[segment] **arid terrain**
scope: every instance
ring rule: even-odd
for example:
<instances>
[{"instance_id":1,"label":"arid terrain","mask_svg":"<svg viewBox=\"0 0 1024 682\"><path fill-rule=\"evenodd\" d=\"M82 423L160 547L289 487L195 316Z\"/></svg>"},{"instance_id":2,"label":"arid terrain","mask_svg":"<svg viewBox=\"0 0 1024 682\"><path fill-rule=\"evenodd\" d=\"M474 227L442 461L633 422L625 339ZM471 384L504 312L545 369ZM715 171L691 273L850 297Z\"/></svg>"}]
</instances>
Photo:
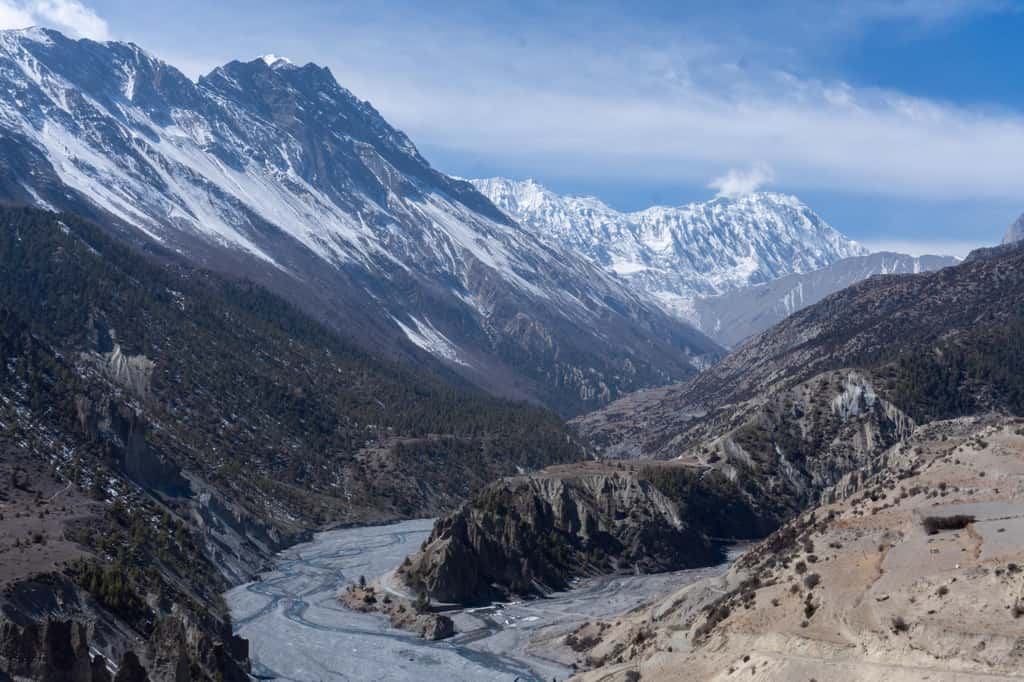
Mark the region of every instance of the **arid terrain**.
<instances>
[{"instance_id":1,"label":"arid terrain","mask_svg":"<svg viewBox=\"0 0 1024 682\"><path fill-rule=\"evenodd\" d=\"M848 476L824 496L829 502L799 517L751 549L726 575L690 585L653 606L630 613L617 620L590 624L573 635L586 644L593 669L579 675L582 680L682 680L734 680L828 680L838 682L874 680L974 680L1019 679L1024 673L1024 465L1024 421L993 417L950 420L919 427L908 442L893 447L883 455L887 468L871 477Z\"/></svg>"},{"instance_id":2,"label":"arid terrain","mask_svg":"<svg viewBox=\"0 0 1024 682\"><path fill-rule=\"evenodd\" d=\"M65 525L85 523L97 513L97 505L74 486L55 480L38 459L12 448L0 469L0 588L5 588L27 578L57 570L67 562L87 555L81 546L64 538Z\"/></svg>"}]
</instances>

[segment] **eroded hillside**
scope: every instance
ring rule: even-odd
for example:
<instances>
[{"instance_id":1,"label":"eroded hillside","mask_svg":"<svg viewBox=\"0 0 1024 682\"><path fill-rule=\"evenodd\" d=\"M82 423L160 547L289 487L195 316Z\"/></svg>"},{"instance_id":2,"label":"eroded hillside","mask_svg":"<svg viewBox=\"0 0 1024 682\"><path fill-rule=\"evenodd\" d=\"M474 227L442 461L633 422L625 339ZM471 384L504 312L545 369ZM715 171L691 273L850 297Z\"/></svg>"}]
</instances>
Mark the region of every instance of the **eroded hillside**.
<instances>
[{"instance_id":1,"label":"eroded hillside","mask_svg":"<svg viewBox=\"0 0 1024 682\"><path fill-rule=\"evenodd\" d=\"M1024 421L993 416L936 422L917 429L909 440L885 451L878 473L849 476L825 495L827 502L792 521L747 552L724 577L692 585L660 602L610 622L594 623L574 634L570 642L580 650L579 664L596 668L579 676L584 680L677 680L683 670L693 680L955 680L1016 679L1024 672L1024 642L1020 622L1024 609L1024 508Z\"/></svg>"}]
</instances>

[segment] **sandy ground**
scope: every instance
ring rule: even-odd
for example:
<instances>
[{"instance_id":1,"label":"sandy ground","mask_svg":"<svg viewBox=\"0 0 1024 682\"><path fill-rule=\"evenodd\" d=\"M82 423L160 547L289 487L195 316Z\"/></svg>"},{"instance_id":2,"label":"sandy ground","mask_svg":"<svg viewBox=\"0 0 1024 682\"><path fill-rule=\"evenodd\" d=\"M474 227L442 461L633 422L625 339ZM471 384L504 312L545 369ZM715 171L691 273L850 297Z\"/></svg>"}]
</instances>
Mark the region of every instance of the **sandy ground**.
<instances>
[{"instance_id":1,"label":"sandy ground","mask_svg":"<svg viewBox=\"0 0 1024 682\"><path fill-rule=\"evenodd\" d=\"M95 512L96 504L71 485L53 480L37 458L9 456L0 459L0 588L29 577L60 570L65 563L86 555L78 545L64 539L64 530L68 523L89 519ZM12 485L15 478L19 481L19 488ZM16 468L19 473L16 478L12 473Z\"/></svg>"},{"instance_id":2,"label":"sandy ground","mask_svg":"<svg viewBox=\"0 0 1024 682\"><path fill-rule=\"evenodd\" d=\"M906 476L886 475L845 500L817 509L815 519L792 546L743 570L738 566L721 580L689 586L652 609L642 610L607 626L591 653L602 666L583 677L592 680L720 680L827 680L831 682L926 680L933 682L1024 679L1024 423L991 419L948 422L923 428L903 451L916 472ZM704 606L755 574L760 582L756 588L733 592L729 613L704 636L696 630L709 619ZM958 514L974 516L973 524L929 534L921 521L930 516L946 517Z\"/></svg>"},{"instance_id":3,"label":"sandy ground","mask_svg":"<svg viewBox=\"0 0 1024 682\"><path fill-rule=\"evenodd\" d=\"M368 580L391 571L430 534L431 519L381 526L339 530L318 534L313 542L291 548L278 557L275 570L263 575L261 580L235 588L226 595L239 633L250 640L254 671L260 678L313 682L343 680L559 680L567 678L579 656L562 643L565 634L594 619L606 617L669 594L687 583L724 572L726 566L648 576L610 576L578 583L573 590L541 600L450 612L459 633L453 638L439 642L426 642L407 632L391 628L381 615L354 613L336 603L338 592L364 575Z\"/></svg>"}]
</instances>

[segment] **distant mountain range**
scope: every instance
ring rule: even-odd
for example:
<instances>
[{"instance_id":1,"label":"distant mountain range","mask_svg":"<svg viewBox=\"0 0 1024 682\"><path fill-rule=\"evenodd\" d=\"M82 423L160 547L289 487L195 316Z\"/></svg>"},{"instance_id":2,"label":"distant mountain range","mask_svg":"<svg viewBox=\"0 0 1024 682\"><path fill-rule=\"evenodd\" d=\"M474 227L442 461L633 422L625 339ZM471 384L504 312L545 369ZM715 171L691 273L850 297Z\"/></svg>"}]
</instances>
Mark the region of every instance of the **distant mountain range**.
<instances>
[{"instance_id":1,"label":"distant mountain range","mask_svg":"<svg viewBox=\"0 0 1024 682\"><path fill-rule=\"evenodd\" d=\"M676 207L653 207L632 213L619 212L593 197L561 196L530 180L522 181L493 178L471 182L501 209L544 238L585 255L651 297L669 312L688 319L691 301L696 297L720 294L743 287L767 282L782 276L818 270L847 257L867 255L868 250L838 232L795 197L765 192L736 197L719 197L706 202Z\"/></svg>"},{"instance_id":2,"label":"distant mountain range","mask_svg":"<svg viewBox=\"0 0 1024 682\"><path fill-rule=\"evenodd\" d=\"M559 248L570 248L631 285L634 289L671 314L685 320L728 349L765 330L792 313L854 283L878 274L914 273L942 268L959 262L954 258L935 256L916 257L892 253L869 254L864 247L835 230L796 197L764 192L737 197L724 197L678 207L654 207L631 213L618 212L594 197L561 196L530 180L520 181L494 178L470 181L507 214Z\"/></svg>"},{"instance_id":3,"label":"distant mountain range","mask_svg":"<svg viewBox=\"0 0 1024 682\"><path fill-rule=\"evenodd\" d=\"M388 124L371 106L340 86L327 68L274 58L229 62L195 82L133 44L70 39L53 30L0 31L0 200L76 212L119 227L120 234L143 248L156 242L206 267L260 281L375 351L421 360L503 395L534 399L569 414L595 407L631 390L683 378L718 358L722 349L690 326L670 316L585 259L551 246L504 214L471 185L436 172L405 135Z\"/></svg>"}]
</instances>

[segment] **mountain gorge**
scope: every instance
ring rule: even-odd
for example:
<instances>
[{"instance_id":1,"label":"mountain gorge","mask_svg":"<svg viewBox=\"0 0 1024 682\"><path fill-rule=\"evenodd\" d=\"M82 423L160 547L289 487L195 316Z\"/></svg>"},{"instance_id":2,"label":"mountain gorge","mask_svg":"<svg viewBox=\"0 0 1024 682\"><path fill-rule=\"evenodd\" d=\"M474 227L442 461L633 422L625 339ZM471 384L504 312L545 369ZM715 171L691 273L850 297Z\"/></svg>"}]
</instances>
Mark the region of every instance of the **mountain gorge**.
<instances>
[{"instance_id":1,"label":"mountain gorge","mask_svg":"<svg viewBox=\"0 0 1024 682\"><path fill-rule=\"evenodd\" d=\"M0 377L0 446L3 451L0 524L1 606L7 622L0 629L0 669L31 678L58 679L74 666L146 669L156 679L218 679L245 679L247 655L243 641L234 641L221 592L254 574L274 552L329 524L376 522L444 513L495 478L586 456L557 416L541 408L490 397L476 389L458 387L367 354L282 299L253 284L196 269L170 252L147 258L111 238L107 230L78 217L35 209L1 208L0 213L0 347L5 359Z\"/></svg>"},{"instance_id":2,"label":"mountain gorge","mask_svg":"<svg viewBox=\"0 0 1024 682\"><path fill-rule=\"evenodd\" d=\"M31 29L0 32L0 83L9 94L0 106L0 200L80 213L114 229L144 249L156 244L180 253L201 266L257 280L373 350L430 364L504 396L534 399L570 415L594 407L634 389L680 379L720 357L721 348L688 325L671 317L589 262L550 245L517 224L469 184L434 171L406 136L389 125L373 108L340 86L328 69L276 59L230 62L194 82L133 44L69 39L53 30Z\"/></svg>"},{"instance_id":3,"label":"mountain gorge","mask_svg":"<svg viewBox=\"0 0 1024 682\"><path fill-rule=\"evenodd\" d=\"M0 30L0 679L80 682L240 681L286 675L288 655L264 667L240 635L290 644L280 633L320 627L323 660L365 655L364 671L385 662L405 675L459 656L470 669L516 674L531 667L501 649L533 644L498 602L552 596L589 577L597 587L574 601L559 602L566 620L594 613L565 606L636 599L621 617L560 631L542 620L587 680L678 679L679 671L699 670L702 678L825 679L833 657L885 666L878 679L910 657L926 678L939 660L983 675L1024 672L1024 639L1011 629L1024 612L1024 216L1008 229L1002 244L962 259L871 252L834 229L796 197L769 191L623 213L592 197L559 196L532 181L464 180L444 175L369 103L348 92L327 68L268 56L228 62L194 81L132 43L72 39L49 29ZM735 554L727 543L750 541L750 550L719 577L669 597L640 604L644 590L620 592L614 581L716 566ZM360 654L344 639L358 628L322 624L348 605L360 618L402 612L401 622L430 639L462 638L439 645L360 625L360 643L387 637L386 653ZM303 573L278 552L323 531L407 521L414 529L375 528L355 545L335 539L302 556ZM223 595L239 585L244 616ZM240 630L273 613L266 630Z\"/></svg>"}]
</instances>

